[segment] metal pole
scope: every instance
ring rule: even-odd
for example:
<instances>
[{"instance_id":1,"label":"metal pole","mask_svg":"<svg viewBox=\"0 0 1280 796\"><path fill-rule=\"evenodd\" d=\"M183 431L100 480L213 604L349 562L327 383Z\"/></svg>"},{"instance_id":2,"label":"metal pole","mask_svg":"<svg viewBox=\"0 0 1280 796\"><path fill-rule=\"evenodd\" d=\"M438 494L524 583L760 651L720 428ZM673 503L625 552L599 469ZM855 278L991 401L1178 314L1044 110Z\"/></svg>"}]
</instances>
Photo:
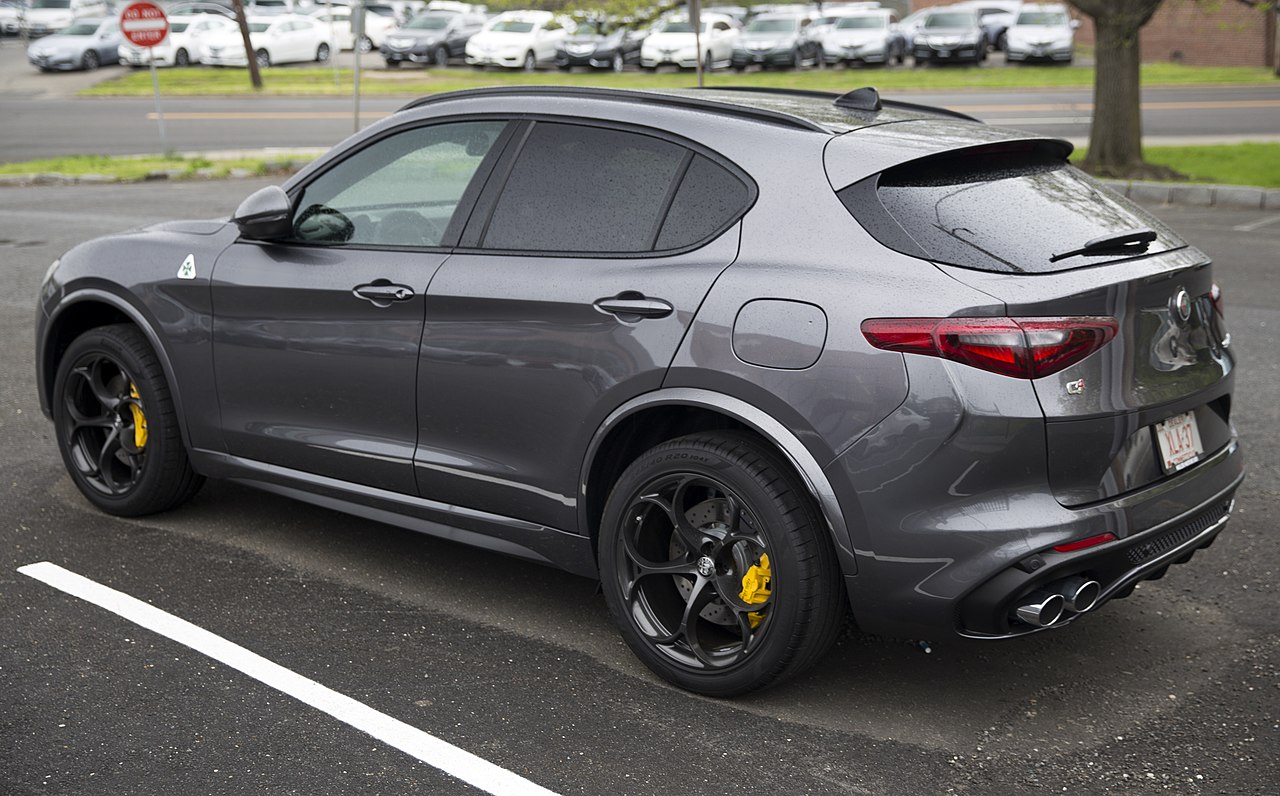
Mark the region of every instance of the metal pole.
<instances>
[{"instance_id":1,"label":"metal pole","mask_svg":"<svg viewBox=\"0 0 1280 796\"><path fill-rule=\"evenodd\" d=\"M698 88L704 88L704 73L701 42L701 7L700 0L688 0L690 21L695 33L695 55L697 84Z\"/></svg>"},{"instance_id":2,"label":"metal pole","mask_svg":"<svg viewBox=\"0 0 1280 796\"><path fill-rule=\"evenodd\" d=\"M161 146L161 152L167 155L169 151L161 102L158 78L154 57L154 47L148 47L149 56L150 70L154 93L156 110Z\"/></svg>"},{"instance_id":3,"label":"metal pole","mask_svg":"<svg viewBox=\"0 0 1280 796\"><path fill-rule=\"evenodd\" d=\"M365 10L363 0L358 0L352 7L352 17L353 39L356 43L353 49L354 60L353 81L354 110L353 117L353 132L357 132L361 129L360 120L360 99L361 59L360 48L357 43L364 34L364 22Z\"/></svg>"},{"instance_id":4,"label":"metal pole","mask_svg":"<svg viewBox=\"0 0 1280 796\"><path fill-rule=\"evenodd\" d=\"M331 48L339 52L331 52L331 61L333 68L333 74L335 87L340 86L339 66L337 57L341 50L336 41L335 22L334 23L332 0L326 0L325 5L329 21Z\"/></svg>"}]
</instances>

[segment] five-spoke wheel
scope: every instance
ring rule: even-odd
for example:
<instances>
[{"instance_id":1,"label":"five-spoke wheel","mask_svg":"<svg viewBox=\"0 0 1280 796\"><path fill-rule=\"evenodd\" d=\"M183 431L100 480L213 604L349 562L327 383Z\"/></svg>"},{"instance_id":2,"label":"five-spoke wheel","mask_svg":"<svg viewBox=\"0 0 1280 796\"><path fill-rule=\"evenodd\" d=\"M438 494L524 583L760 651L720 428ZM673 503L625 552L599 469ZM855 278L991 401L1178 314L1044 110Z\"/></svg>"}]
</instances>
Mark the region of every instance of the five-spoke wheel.
<instances>
[{"instance_id":1,"label":"five-spoke wheel","mask_svg":"<svg viewBox=\"0 0 1280 796\"><path fill-rule=\"evenodd\" d=\"M686 437L659 445L636 460L620 477L607 506L599 544L600 569L606 600L630 647L658 675L688 689L715 696L739 694L786 678L812 663L833 641L843 614L843 595L832 549L811 501L787 465L755 438L743 434L724 432Z\"/></svg>"}]
</instances>

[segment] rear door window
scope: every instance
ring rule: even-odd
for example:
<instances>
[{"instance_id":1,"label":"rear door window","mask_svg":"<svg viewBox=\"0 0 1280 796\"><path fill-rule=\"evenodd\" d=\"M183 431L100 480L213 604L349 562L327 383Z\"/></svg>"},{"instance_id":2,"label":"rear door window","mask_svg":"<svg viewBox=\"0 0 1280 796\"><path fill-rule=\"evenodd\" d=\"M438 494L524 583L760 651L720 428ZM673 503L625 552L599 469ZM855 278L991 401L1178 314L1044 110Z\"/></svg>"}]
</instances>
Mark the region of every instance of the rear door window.
<instances>
[{"instance_id":1,"label":"rear door window","mask_svg":"<svg viewBox=\"0 0 1280 796\"><path fill-rule=\"evenodd\" d=\"M1186 244L1150 214L1126 200L1104 190L1097 182L1066 162L1063 150L1053 142L994 145L928 157L891 169L839 191L840 199L869 232L888 247L925 259L978 270L1013 273L1046 273L1111 262L1138 254L1152 254L1182 247ZM1107 251L1058 257L1081 249L1091 241L1144 230L1157 233L1144 252Z\"/></svg>"}]
</instances>

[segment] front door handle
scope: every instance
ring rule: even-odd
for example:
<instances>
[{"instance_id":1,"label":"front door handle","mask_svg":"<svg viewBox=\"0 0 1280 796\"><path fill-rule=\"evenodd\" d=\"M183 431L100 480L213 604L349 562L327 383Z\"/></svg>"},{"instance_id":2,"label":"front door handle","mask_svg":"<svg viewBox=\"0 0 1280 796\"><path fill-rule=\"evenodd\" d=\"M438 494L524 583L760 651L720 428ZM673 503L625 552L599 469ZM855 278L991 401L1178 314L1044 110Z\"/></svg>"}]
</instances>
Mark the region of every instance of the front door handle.
<instances>
[{"instance_id":1,"label":"front door handle","mask_svg":"<svg viewBox=\"0 0 1280 796\"><path fill-rule=\"evenodd\" d=\"M412 299L415 294L412 288L406 285L394 284L385 279L378 279L370 283L356 286L352 292L358 297L369 301L377 307L388 307L394 302L406 301Z\"/></svg>"},{"instance_id":2,"label":"front door handle","mask_svg":"<svg viewBox=\"0 0 1280 796\"><path fill-rule=\"evenodd\" d=\"M664 300L655 298L649 298L637 291L625 291L614 297L601 299L594 302L594 306L602 311L612 314L624 321L632 321L649 318L661 318L670 315L673 311L673 306Z\"/></svg>"}]
</instances>

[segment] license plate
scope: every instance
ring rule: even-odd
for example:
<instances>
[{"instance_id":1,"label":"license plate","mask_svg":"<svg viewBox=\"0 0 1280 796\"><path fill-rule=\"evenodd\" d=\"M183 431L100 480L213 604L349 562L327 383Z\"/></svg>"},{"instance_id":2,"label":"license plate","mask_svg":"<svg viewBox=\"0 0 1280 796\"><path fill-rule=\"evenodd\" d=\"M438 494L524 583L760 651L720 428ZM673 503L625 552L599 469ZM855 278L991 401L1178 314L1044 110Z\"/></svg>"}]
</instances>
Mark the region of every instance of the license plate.
<instances>
[{"instance_id":1,"label":"license plate","mask_svg":"<svg viewBox=\"0 0 1280 796\"><path fill-rule=\"evenodd\" d=\"M938 53L939 57L944 58L950 57L951 53L947 50L943 50Z\"/></svg>"},{"instance_id":2,"label":"license plate","mask_svg":"<svg viewBox=\"0 0 1280 796\"><path fill-rule=\"evenodd\" d=\"M1164 472L1169 473L1177 472L1195 463L1204 451L1196 420L1193 412L1187 412L1172 417L1154 426L1157 439L1162 457Z\"/></svg>"}]
</instances>

